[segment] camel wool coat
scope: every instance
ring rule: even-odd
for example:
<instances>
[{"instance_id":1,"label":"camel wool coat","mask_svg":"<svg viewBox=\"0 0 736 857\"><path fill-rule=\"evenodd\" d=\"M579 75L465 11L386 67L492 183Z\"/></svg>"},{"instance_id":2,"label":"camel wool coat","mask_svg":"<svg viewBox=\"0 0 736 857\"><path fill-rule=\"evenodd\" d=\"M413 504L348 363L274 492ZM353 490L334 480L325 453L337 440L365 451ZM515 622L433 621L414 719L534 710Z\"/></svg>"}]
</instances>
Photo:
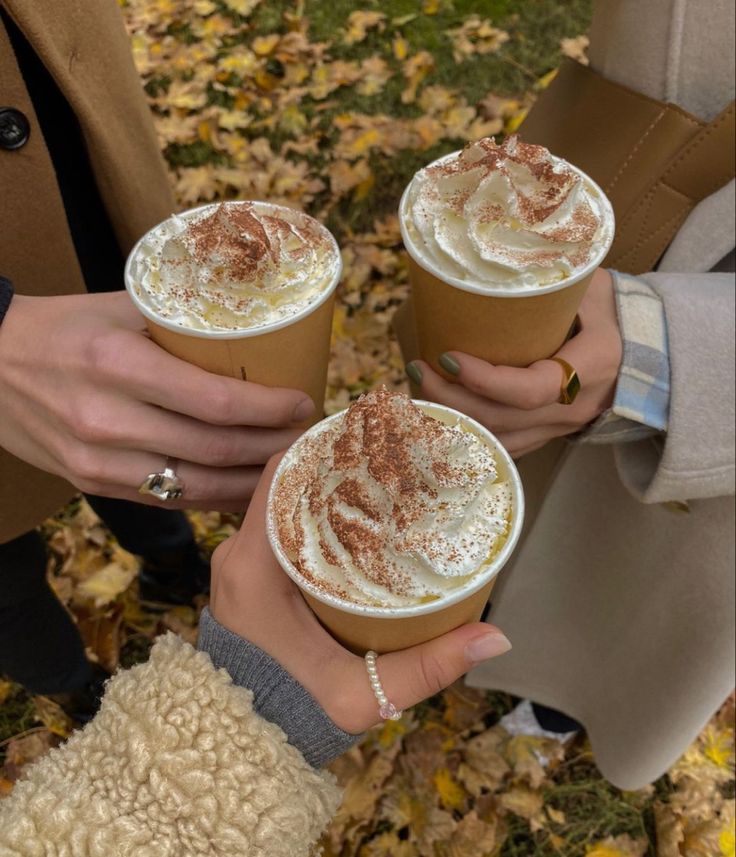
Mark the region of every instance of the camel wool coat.
<instances>
[{"instance_id":1,"label":"camel wool coat","mask_svg":"<svg viewBox=\"0 0 736 857\"><path fill-rule=\"evenodd\" d=\"M77 0L0 0L0 6L16 25L51 74L78 119L97 186L123 254L149 229L176 209L165 168L117 2L101 0L93 5ZM0 230L0 274L12 280L17 293L31 295L61 295L86 291L52 163L35 112L5 28L0 17L0 105L21 111L31 124L28 142L16 150L0 149L0 196L4 226ZM68 482L32 467L0 449L0 544L28 531L68 501L77 491Z\"/></svg>"},{"instance_id":2,"label":"camel wool coat","mask_svg":"<svg viewBox=\"0 0 736 857\"><path fill-rule=\"evenodd\" d=\"M734 277L728 273L709 273L734 247L734 181L700 202L688 217L655 271L642 277L662 298L667 324L671 378L669 425L666 436L609 446L581 444L551 444L519 462L529 508L522 544L494 590L490 619L507 633L514 646L510 653L479 666L467 678L471 685L504 690L564 711L585 725L601 773L622 789L637 789L661 775L689 745L734 687ZM675 103L709 122L733 97L733 4L728 0L700 3L693 0L600 0L595 6L590 48L591 66L605 76L654 98Z\"/></svg>"}]
</instances>

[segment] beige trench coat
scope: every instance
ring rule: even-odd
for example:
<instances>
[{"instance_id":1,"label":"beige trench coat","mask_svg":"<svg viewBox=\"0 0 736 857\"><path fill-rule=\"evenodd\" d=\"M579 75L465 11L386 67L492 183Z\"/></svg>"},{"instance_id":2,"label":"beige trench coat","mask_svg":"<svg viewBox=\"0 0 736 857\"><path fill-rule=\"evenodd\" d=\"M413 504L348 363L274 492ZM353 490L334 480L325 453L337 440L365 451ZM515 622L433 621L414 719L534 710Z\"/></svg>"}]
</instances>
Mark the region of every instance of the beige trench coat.
<instances>
[{"instance_id":1,"label":"beige trench coat","mask_svg":"<svg viewBox=\"0 0 736 857\"><path fill-rule=\"evenodd\" d=\"M116 0L99 0L91 17L89 4L68 0L0 0L1 5L45 64L72 107L80 123L96 181L123 253L147 230L174 210L173 196L138 75L131 58L130 45ZM27 144L14 151L0 150L0 192L3 222L0 232L0 273L13 281L17 293L33 295L78 294L85 289L48 150L4 26L0 20L0 105L23 111L32 128ZM77 490L62 479L35 469L0 449L0 544L34 527L71 498Z\"/></svg>"},{"instance_id":2,"label":"beige trench coat","mask_svg":"<svg viewBox=\"0 0 736 857\"><path fill-rule=\"evenodd\" d=\"M515 647L509 654L480 666L467 677L471 685L505 690L560 709L584 723L603 775L621 788L639 788L662 774L689 745L734 685L734 382L733 371L734 301L731 275L707 273L734 245L733 182L698 205L683 225L655 273L644 276L663 298L668 326L672 384L669 430L664 445L651 440L608 447L570 444L560 458L560 445L552 444L520 462L530 506L524 541L494 592L491 619L506 631ZM602 0L596 6L590 46L591 65L606 76L659 99L672 101L709 121L733 96L733 5L723 0L707 4L677 0L655 0L644 5L633 0Z\"/></svg>"}]
</instances>

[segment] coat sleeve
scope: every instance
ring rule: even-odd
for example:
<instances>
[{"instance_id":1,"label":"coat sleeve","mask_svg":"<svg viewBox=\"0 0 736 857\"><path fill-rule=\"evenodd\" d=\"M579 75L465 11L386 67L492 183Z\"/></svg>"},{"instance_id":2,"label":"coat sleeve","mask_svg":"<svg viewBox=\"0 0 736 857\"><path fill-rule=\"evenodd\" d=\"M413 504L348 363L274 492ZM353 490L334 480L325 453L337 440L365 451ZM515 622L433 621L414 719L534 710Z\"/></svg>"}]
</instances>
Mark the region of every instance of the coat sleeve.
<instances>
[{"instance_id":1,"label":"coat sleeve","mask_svg":"<svg viewBox=\"0 0 736 857\"><path fill-rule=\"evenodd\" d=\"M208 656L171 634L157 640L148 662L116 675L109 683L99 714L91 723L31 767L0 806L0 855L83 854L90 857L181 857L210 854L225 857L306 857L338 805L340 794L331 775L314 770L287 741L283 731L253 713L251 692L233 685L225 670L215 670Z\"/></svg>"},{"instance_id":2,"label":"coat sleeve","mask_svg":"<svg viewBox=\"0 0 736 857\"><path fill-rule=\"evenodd\" d=\"M666 317L670 371L670 398L668 428L665 436L615 445L615 454L619 473L626 487L644 502L685 501L734 494L734 275L726 273L683 274L671 273L649 273L641 277L662 299Z\"/></svg>"}]
</instances>

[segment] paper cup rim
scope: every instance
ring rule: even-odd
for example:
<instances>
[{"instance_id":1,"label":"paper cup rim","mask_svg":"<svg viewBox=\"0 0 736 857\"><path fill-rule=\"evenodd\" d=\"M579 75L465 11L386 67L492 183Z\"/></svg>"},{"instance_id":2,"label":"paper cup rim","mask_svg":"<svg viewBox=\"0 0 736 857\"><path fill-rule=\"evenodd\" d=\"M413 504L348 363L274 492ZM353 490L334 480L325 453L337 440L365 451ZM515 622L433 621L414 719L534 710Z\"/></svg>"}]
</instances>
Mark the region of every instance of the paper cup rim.
<instances>
[{"instance_id":1,"label":"paper cup rim","mask_svg":"<svg viewBox=\"0 0 736 857\"><path fill-rule=\"evenodd\" d=\"M162 317L144 303L136 293L131 272L132 263L142 243L173 216L163 220L147 231L135 244L128 255L124 270L124 279L126 290L137 309L149 320L158 326L187 337L226 340L242 339L270 333L289 326L310 315L327 301L333 294L341 278L343 269L341 252L335 236L319 221L304 212L279 204L261 200L226 200L231 204L246 204L296 213L314 220L329 238L333 248L336 262L332 280L316 299L297 312L283 319L247 329L230 329L200 330L185 327ZM180 217L185 217L216 208L222 201L205 204L176 214Z\"/></svg>"},{"instance_id":2,"label":"paper cup rim","mask_svg":"<svg viewBox=\"0 0 736 857\"><path fill-rule=\"evenodd\" d=\"M408 196L417 174L412 179L403 191L399 205L399 225L405 248L414 262L424 270L446 283L466 292L500 298L529 298L557 291L574 285L592 274L608 253L613 242L615 234L615 215L610 201L601 187L584 171L562 158L552 155L555 160L562 162L584 179L596 190L611 221L611 227L606 241L599 250L584 267L572 275L560 281L539 287L494 287L469 279L463 279L438 271L431 261L425 258L413 240L404 223L404 215L408 202ZM426 165L423 169L440 164L459 155L463 150L457 150L438 158Z\"/></svg>"},{"instance_id":3,"label":"paper cup rim","mask_svg":"<svg viewBox=\"0 0 736 857\"><path fill-rule=\"evenodd\" d=\"M330 424L344 415L347 409L324 419L307 430L287 451L275 471L267 499L267 535L273 551L281 566L297 586L322 603L340 611L372 618L390 619L426 615L443 610L472 596L495 578L505 565L519 540L523 524L525 507L523 488L516 465L508 452L487 428L473 419L454 409L428 401L412 399L412 403L426 412L437 411L447 414L471 427L481 438L490 445L505 467L512 490L512 515L509 531L503 545L484 571L475 575L462 586L453 590L446 596L426 603L395 607L383 607L357 604L325 592L302 577L282 548L278 536L274 512L274 499L279 482L289 463L289 454L296 450L306 437L325 430Z\"/></svg>"}]
</instances>

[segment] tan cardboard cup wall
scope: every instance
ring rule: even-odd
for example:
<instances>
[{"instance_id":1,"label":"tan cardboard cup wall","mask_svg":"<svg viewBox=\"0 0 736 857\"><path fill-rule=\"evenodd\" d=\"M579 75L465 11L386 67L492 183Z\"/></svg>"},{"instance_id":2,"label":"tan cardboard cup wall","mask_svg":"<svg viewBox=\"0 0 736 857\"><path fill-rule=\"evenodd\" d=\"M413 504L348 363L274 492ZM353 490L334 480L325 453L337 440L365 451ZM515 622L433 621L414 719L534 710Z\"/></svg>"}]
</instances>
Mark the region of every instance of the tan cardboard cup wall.
<instances>
[{"instance_id":1,"label":"tan cardboard cup wall","mask_svg":"<svg viewBox=\"0 0 736 857\"><path fill-rule=\"evenodd\" d=\"M321 227L331 240L336 258L334 276L315 300L301 311L280 321L251 328L212 331L188 329L160 317L139 299L131 272L131 263L146 237L141 238L129 255L125 270L126 287L137 309L144 315L151 338L170 354L210 372L273 387L288 387L306 392L316 404L315 416L304 425L311 425L323 416L335 292L342 270L341 257L336 241L325 228ZM214 210L215 204L193 209L179 216L189 216ZM277 210L282 207L268 203L250 202L268 211Z\"/></svg>"},{"instance_id":2,"label":"tan cardboard cup wall","mask_svg":"<svg viewBox=\"0 0 736 857\"><path fill-rule=\"evenodd\" d=\"M519 288L501 288L444 274L426 257L406 226L410 183L402 197L399 210L400 226L405 247L409 255L409 271L413 309L420 356L437 371L446 376L437 359L446 351L461 351L495 364L523 367L552 355L563 345L573 327L578 309L594 272L609 251L610 240L601 246L585 268L564 280L546 286ZM611 220L610 239L613 238L613 210L601 188L581 171L572 167L598 193ZM456 157L458 152L439 158L434 164Z\"/></svg>"},{"instance_id":3,"label":"tan cardboard cup wall","mask_svg":"<svg viewBox=\"0 0 736 857\"><path fill-rule=\"evenodd\" d=\"M273 508L273 499L282 476L294 455L298 455L299 439L287 452L276 471L269 494L267 521L269 539L278 561L300 589L303 596L320 621L338 641L357 654L362 655L369 649L382 653L408 648L439 636L463 624L479 620L498 575L513 551L521 531L524 513L524 496L520 478L513 461L508 453L484 426L455 410L429 402L413 400L424 412L447 424L459 424L482 439L494 450L500 478L510 482L512 493L512 509L510 526L505 541L489 563L464 584L438 600L404 607L372 607L353 603L324 592L303 579L279 543ZM314 426L307 434L317 433L333 421L342 417L342 411Z\"/></svg>"}]
</instances>

